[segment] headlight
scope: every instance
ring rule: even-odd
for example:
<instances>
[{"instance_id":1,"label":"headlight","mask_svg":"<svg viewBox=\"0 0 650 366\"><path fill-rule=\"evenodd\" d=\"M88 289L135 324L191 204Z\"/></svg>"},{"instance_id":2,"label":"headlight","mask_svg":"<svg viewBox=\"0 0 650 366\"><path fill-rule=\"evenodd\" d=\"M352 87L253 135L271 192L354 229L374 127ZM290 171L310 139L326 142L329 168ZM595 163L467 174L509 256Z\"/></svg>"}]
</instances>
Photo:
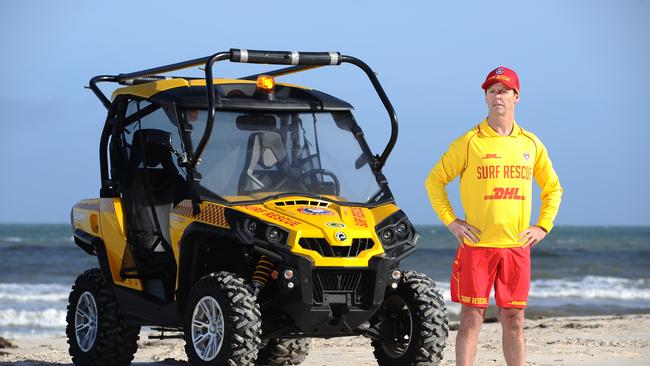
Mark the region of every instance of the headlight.
<instances>
[{"instance_id":1,"label":"headlight","mask_svg":"<svg viewBox=\"0 0 650 366\"><path fill-rule=\"evenodd\" d=\"M406 216L402 211L399 211L382 220L375 228L378 236L385 249L400 245L414 240L416 233L412 225Z\"/></svg>"},{"instance_id":2,"label":"headlight","mask_svg":"<svg viewBox=\"0 0 650 366\"><path fill-rule=\"evenodd\" d=\"M268 227L266 231L266 238L270 243L275 244L279 244L283 239L283 235L281 231L278 228L274 227Z\"/></svg>"},{"instance_id":3,"label":"headlight","mask_svg":"<svg viewBox=\"0 0 650 366\"><path fill-rule=\"evenodd\" d=\"M256 232L257 228L257 224L254 220L250 219L246 219L246 223L245 226L247 231L254 235Z\"/></svg>"},{"instance_id":4,"label":"headlight","mask_svg":"<svg viewBox=\"0 0 650 366\"><path fill-rule=\"evenodd\" d=\"M396 227L396 231L398 235L402 237L408 234L409 230L409 226L407 222L403 221L399 223L398 223Z\"/></svg>"},{"instance_id":5,"label":"headlight","mask_svg":"<svg viewBox=\"0 0 650 366\"><path fill-rule=\"evenodd\" d=\"M393 230L390 228L384 229L386 230L381 231L380 235L381 241L385 244L393 243L392 242L395 236Z\"/></svg>"},{"instance_id":6,"label":"headlight","mask_svg":"<svg viewBox=\"0 0 650 366\"><path fill-rule=\"evenodd\" d=\"M236 227L240 237L245 243L250 243L263 241L275 245L286 245L286 241L288 238L288 232L282 228L270 224L253 217L242 215L234 219L236 220Z\"/></svg>"}]
</instances>

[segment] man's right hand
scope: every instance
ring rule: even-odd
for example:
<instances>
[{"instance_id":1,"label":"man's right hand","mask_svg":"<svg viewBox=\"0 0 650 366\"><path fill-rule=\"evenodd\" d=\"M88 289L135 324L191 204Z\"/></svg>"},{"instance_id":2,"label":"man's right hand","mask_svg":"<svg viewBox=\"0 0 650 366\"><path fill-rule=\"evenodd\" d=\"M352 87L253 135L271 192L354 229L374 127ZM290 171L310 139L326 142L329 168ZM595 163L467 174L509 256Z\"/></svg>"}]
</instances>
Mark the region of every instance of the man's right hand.
<instances>
[{"instance_id":1,"label":"man's right hand","mask_svg":"<svg viewBox=\"0 0 650 366\"><path fill-rule=\"evenodd\" d=\"M480 240L478 236L481 232L476 228L464 221L459 219L456 219L447 226L450 231L458 240L462 248L464 239L466 239L472 243L477 244Z\"/></svg>"}]
</instances>

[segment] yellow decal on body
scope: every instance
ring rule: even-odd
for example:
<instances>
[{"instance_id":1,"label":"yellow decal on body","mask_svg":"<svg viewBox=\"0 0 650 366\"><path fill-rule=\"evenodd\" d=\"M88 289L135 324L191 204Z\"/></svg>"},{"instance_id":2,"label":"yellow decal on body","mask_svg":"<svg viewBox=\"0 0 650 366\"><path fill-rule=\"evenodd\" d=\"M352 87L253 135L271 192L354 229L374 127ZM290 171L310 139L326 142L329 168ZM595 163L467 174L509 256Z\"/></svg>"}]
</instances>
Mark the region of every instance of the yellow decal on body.
<instances>
[{"instance_id":1,"label":"yellow decal on body","mask_svg":"<svg viewBox=\"0 0 650 366\"><path fill-rule=\"evenodd\" d=\"M200 221L224 228L230 228L230 227L225 217L225 208L226 207L214 204L207 204L201 205L201 209L198 215L193 215L193 209L191 200L184 200L175 207L171 212L171 214L187 217L195 220Z\"/></svg>"},{"instance_id":2,"label":"yellow decal on body","mask_svg":"<svg viewBox=\"0 0 650 366\"><path fill-rule=\"evenodd\" d=\"M248 210L282 223L293 227L301 224L301 222L288 217L266 209L258 206L246 206L241 208L247 210Z\"/></svg>"},{"instance_id":3,"label":"yellow decal on body","mask_svg":"<svg viewBox=\"0 0 650 366\"><path fill-rule=\"evenodd\" d=\"M362 227L368 227L368 225L367 221L363 212L363 209L358 207L353 207L349 210L351 211L352 215L355 225Z\"/></svg>"}]
</instances>

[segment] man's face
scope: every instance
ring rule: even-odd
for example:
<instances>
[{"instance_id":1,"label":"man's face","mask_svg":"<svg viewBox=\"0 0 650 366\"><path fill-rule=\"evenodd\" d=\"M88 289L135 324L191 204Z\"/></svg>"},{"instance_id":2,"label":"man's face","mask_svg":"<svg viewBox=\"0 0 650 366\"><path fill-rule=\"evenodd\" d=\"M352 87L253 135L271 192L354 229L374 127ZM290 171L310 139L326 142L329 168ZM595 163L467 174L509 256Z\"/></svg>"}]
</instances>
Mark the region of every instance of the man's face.
<instances>
[{"instance_id":1,"label":"man's face","mask_svg":"<svg viewBox=\"0 0 650 366\"><path fill-rule=\"evenodd\" d=\"M519 99L519 95L512 89L500 82L498 82L489 87L486 91L486 101L490 114L500 115L504 115L510 112L514 113L514 109Z\"/></svg>"}]
</instances>

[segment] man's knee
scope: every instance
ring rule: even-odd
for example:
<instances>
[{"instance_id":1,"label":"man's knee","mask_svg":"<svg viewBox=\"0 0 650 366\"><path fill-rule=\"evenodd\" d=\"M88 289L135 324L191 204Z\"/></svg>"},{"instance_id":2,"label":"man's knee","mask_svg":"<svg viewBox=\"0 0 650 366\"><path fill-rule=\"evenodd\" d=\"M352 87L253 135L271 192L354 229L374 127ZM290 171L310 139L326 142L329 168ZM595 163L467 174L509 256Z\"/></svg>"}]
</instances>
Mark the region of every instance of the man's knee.
<instances>
[{"instance_id":1,"label":"man's knee","mask_svg":"<svg viewBox=\"0 0 650 366\"><path fill-rule=\"evenodd\" d=\"M482 324L485 310L484 308L479 308L466 306L462 306L460 321L459 330L476 330L480 328Z\"/></svg>"},{"instance_id":2,"label":"man's knee","mask_svg":"<svg viewBox=\"0 0 650 366\"><path fill-rule=\"evenodd\" d=\"M499 312L499 318L503 328L510 330L518 330L523 329L525 320L524 313L524 309L508 308L501 308Z\"/></svg>"}]
</instances>

